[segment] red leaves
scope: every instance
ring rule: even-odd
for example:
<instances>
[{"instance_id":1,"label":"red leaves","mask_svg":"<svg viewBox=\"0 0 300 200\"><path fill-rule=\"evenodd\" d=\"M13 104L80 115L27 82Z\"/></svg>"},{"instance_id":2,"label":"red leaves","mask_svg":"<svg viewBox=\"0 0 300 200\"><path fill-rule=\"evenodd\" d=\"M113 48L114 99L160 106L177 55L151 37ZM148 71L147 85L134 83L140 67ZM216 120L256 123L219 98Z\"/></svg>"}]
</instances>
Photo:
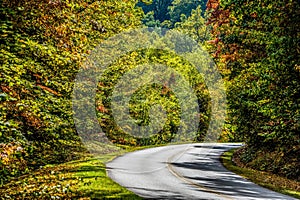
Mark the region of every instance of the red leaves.
<instances>
[{"instance_id":1,"label":"red leaves","mask_svg":"<svg viewBox=\"0 0 300 200\"><path fill-rule=\"evenodd\" d=\"M209 43L215 47L215 51L212 55L216 58L221 56L221 49L224 49L224 44L220 38L222 38L220 36L221 32L224 32L224 30L220 31L223 25L229 24L230 20L230 14L229 10L222 10L219 5L219 1L217 0L209 0L207 4L207 11L208 9L210 15L206 24L212 26L212 30L211 32L214 37L215 35L215 40L208 41L208 45ZM224 61L231 60L232 56L228 55L223 55Z\"/></svg>"},{"instance_id":2,"label":"red leaves","mask_svg":"<svg viewBox=\"0 0 300 200\"><path fill-rule=\"evenodd\" d=\"M171 93L171 89L165 85L164 85L162 90L161 93L163 95L167 95L170 91Z\"/></svg>"},{"instance_id":3,"label":"red leaves","mask_svg":"<svg viewBox=\"0 0 300 200\"><path fill-rule=\"evenodd\" d=\"M208 0L207 4L206 5L208 10L214 9L214 10L218 8L219 6L219 1L217 0Z\"/></svg>"},{"instance_id":4,"label":"red leaves","mask_svg":"<svg viewBox=\"0 0 300 200\"><path fill-rule=\"evenodd\" d=\"M20 116L23 117L24 121L22 122L25 123L26 127L31 127L36 130L41 128L43 125L42 121L36 116L33 114L27 111L24 111L20 113Z\"/></svg>"},{"instance_id":5,"label":"red leaves","mask_svg":"<svg viewBox=\"0 0 300 200\"><path fill-rule=\"evenodd\" d=\"M62 95L48 87L44 86L40 84L37 84L37 86L44 90L45 90L57 96L62 96Z\"/></svg>"},{"instance_id":6,"label":"red leaves","mask_svg":"<svg viewBox=\"0 0 300 200\"><path fill-rule=\"evenodd\" d=\"M216 38L213 40L211 40L206 43L217 45L215 44L218 44L219 40L219 38Z\"/></svg>"},{"instance_id":7,"label":"red leaves","mask_svg":"<svg viewBox=\"0 0 300 200\"><path fill-rule=\"evenodd\" d=\"M256 18L257 18L257 13L255 12L254 11L251 15L251 17Z\"/></svg>"},{"instance_id":8,"label":"red leaves","mask_svg":"<svg viewBox=\"0 0 300 200\"><path fill-rule=\"evenodd\" d=\"M207 3L207 9L210 13L210 16L208 20L207 24L217 24L217 26L221 26L223 24L229 23L229 14L230 14L228 10L224 10L220 9L219 5L219 1L217 0L209 0Z\"/></svg>"},{"instance_id":9,"label":"red leaves","mask_svg":"<svg viewBox=\"0 0 300 200\"><path fill-rule=\"evenodd\" d=\"M17 97L18 96L15 90L12 89L8 86L0 85L0 89L4 92L11 95L13 97Z\"/></svg>"},{"instance_id":10,"label":"red leaves","mask_svg":"<svg viewBox=\"0 0 300 200\"><path fill-rule=\"evenodd\" d=\"M99 105L97 108L98 111L102 113L108 113L108 111L103 105Z\"/></svg>"}]
</instances>

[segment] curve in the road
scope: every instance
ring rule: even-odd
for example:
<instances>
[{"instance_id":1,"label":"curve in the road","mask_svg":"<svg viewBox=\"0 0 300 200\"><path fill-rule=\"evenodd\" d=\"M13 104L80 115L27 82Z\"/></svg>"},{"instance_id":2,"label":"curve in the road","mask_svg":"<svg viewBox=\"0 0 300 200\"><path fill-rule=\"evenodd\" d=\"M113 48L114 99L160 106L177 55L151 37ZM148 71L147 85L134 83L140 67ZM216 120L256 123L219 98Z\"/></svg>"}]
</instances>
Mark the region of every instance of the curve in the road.
<instances>
[{"instance_id":1,"label":"curve in the road","mask_svg":"<svg viewBox=\"0 0 300 200\"><path fill-rule=\"evenodd\" d=\"M270 200L292 200L294 198L274 192L259 186L229 171L223 167L219 160L220 155L225 151L239 146L242 144L227 143L223 144L219 143L199 143L195 144L174 145L154 148L128 153L115 159L107 164L107 170L110 177L121 185L127 188L142 197L149 199L220 199L225 200L234 199L241 200L245 199Z\"/></svg>"}]
</instances>

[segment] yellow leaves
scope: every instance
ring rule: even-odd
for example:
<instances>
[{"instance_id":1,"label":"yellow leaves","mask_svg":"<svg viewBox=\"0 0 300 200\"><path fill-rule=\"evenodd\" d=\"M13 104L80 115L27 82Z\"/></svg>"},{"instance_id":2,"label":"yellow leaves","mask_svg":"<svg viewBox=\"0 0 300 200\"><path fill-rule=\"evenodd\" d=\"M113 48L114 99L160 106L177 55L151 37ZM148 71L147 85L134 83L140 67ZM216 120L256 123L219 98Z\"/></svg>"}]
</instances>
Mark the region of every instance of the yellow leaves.
<instances>
[{"instance_id":1,"label":"yellow leaves","mask_svg":"<svg viewBox=\"0 0 300 200\"><path fill-rule=\"evenodd\" d=\"M259 106L260 105L263 105L272 101L269 99L266 99L258 101Z\"/></svg>"},{"instance_id":2,"label":"yellow leaves","mask_svg":"<svg viewBox=\"0 0 300 200\"><path fill-rule=\"evenodd\" d=\"M35 172L27 174L17 178L10 182L1 186L0 193L0 199L53 199L57 198L62 199L73 199L72 196L76 196L71 192L70 187L78 183L78 181L75 176L77 166L69 165L60 165L52 167L44 167L35 171Z\"/></svg>"},{"instance_id":3,"label":"yellow leaves","mask_svg":"<svg viewBox=\"0 0 300 200\"><path fill-rule=\"evenodd\" d=\"M9 165L13 163L17 165L20 164L24 164L25 161L21 158L19 159L14 156L18 153L24 153L24 149L19 145L21 144L9 143L7 144L0 144L0 155L1 163L3 163L5 165Z\"/></svg>"},{"instance_id":4,"label":"yellow leaves","mask_svg":"<svg viewBox=\"0 0 300 200\"><path fill-rule=\"evenodd\" d=\"M300 72L300 64L295 64L294 68L295 68L296 71Z\"/></svg>"}]
</instances>

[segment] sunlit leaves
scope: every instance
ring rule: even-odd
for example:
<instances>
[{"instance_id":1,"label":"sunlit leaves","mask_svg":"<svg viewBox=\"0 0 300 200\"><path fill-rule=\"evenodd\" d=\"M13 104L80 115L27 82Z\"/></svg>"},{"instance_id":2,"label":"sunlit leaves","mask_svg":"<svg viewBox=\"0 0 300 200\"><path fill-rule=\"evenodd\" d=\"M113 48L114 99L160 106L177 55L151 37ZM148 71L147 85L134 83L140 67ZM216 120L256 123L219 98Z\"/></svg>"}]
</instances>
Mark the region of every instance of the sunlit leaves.
<instances>
[{"instance_id":1,"label":"sunlit leaves","mask_svg":"<svg viewBox=\"0 0 300 200\"><path fill-rule=\"evenodd\" d=\"M75 75L88 54L97 44L106 38L123 30L139 25L141 13L139 9L135 9L136 1L55 1L11 1L1 1L0 18L0 61L1 65L0 80L0 143L8 144L18 141L26 153L24 167L34 168L49 162L61 162L73 157L74 149L78 149L79 140L74 125L72 116L71 97ZM0 169L1 181L24 172L16 162L15 167L4 166Z\"/></svg>"},{"instance_id":2,"label":"sunlit leaves","mask_svg":"<svg viewBox=\"0 0 300 200\"><path fill-rule=\"evenodd\" d=\"M294 169L294 172L275 169L273 168L285 168L285 162L300 153L299 152L299 89L300 77L295 67L299 61L299 23L295 18L299 19L299 2L291 0L281 1L276 2L272 1L216 1L212 0L208 3L211 13L209 22L212 26L213 37L217 38L209 43L214 46L214 54L225 77L229 81L228 88L231 123L237 126L236 134L239 138L241 134L251 149L275 152L279 155L284 154L285 156L278 156L279 162L274 166L269 162L265 169L293 177L291 174L295 175L300 172ZM294 167L289 166L289 171ZM251 158L256 159L255 154ZM296 169L296 163L292 164ZM227 15L227 19L223 17Z\"/></svg>"}]
</instances>

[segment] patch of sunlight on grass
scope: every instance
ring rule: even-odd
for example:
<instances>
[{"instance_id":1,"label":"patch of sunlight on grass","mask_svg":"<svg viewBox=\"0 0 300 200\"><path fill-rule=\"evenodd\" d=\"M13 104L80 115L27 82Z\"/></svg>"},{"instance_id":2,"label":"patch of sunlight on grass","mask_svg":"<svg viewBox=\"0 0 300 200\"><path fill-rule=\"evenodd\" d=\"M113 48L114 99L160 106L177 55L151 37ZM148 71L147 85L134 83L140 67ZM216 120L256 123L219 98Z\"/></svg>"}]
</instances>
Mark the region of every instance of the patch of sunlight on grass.
<instances>
[{"instance_id":1,"label":"patch of sunlight on grass","mask_svg":"<svg viewBox=\"0 0 300 200\"><path fill-rule=\"evenodd\" d=\"M128 151L121 150L120 151L102 155L94 158L91 154L85 154L85 158L57 165L47 165L37 170L14 179L7 183L0 186L0 199L77 199L143 199L111 180L106 174L105 163L117 156Z\"/></svg>"},{"instance_id":2,"label":"patch of sunlight on grass","mask_svg":"<svg viewBox=\"0 0 300 200\"><path fill-rule=\"evenodd\" d=\"M296 191L289 190L283 190L288 193L286 194L294 194L295 196L296 197L300 199L300 192Z\"/></svg>"},{"instance_id":3,"label":"patch of sunlight on grass","mask_svg":"<svg viewBox=\"0 0 300 200\"><path fill-rule=\"evenodd\" d=\"M74 175L78 178L78 183L72 188L82 197L88 197L92 199L143 199L136 195L113 181L108 177L106 172L105 163L112 159L114 157L120 154L117 153L112 153L114 154L109 154L88 159L85 161L80 163L77 167L76 173Z\"/></svg>"},{"instance_id":4,"label":"patch of sunlight on grass","mask_svg":"<svg viewBox=\"0 0 300 200\"><path fill-rule=\"evenodd\" d=\"M92 145L95 150L94 154L82 153L82 159L76 160L61 164L49 164L29 173L16 178L3 185L0 186L0 199L79 199L83 200L90 199L143 199L116 183L107 176L105 164L117 156L131 151L140 150L147 148L162 146L167 145L155 145L139 147L122 146L122 145L115 146L93 143Z\"/></svg>"}]
</instances>

